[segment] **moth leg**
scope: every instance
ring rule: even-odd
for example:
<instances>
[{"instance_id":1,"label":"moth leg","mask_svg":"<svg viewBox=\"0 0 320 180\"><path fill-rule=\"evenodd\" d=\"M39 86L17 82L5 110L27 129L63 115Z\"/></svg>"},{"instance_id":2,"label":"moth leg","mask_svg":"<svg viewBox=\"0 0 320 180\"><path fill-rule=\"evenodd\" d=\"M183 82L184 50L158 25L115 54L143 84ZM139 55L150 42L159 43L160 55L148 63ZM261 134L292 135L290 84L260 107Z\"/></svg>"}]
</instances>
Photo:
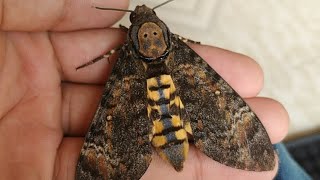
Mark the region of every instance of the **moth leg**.
<instances>
[{"instance_id":1,"label":"moth leg","mask_svg":"<svg viewBox=\"0 0 320 180\"><path fill-rule=\"evenodd\" d=\"M125 32L129 32L127 31L130 29L125 26L121 24L119 24L119 28Z\"/></svg>"},{"instance_id":2,"label":"moth leg","mask_svg":"<svg viewBox=\"0 0 320 180\"><path fill-rule=\"evenodd\" d=\"M186 38L185 38L179 35L175 34L176 37L177 35L178 39L179 39L185 43L188 43L186 42L196 44L202 44L198 41L196 41Z\"/></svg>"},{"instance_id":3,"label":"moth leg","mask_svg":"<svg viewBox=\"0 0 320 180\"><path fill-rule=\"evenodd\" d=\"M118 47L113 49L102 55L97 57L96 58L92 60L77 67L76 70L80 69L95 63L98 61L103 60L101 59L107 58L107 59L109 63L109 57L113 54L118 51L122 48L122 45Z\"/></svg>"}]
</instances>

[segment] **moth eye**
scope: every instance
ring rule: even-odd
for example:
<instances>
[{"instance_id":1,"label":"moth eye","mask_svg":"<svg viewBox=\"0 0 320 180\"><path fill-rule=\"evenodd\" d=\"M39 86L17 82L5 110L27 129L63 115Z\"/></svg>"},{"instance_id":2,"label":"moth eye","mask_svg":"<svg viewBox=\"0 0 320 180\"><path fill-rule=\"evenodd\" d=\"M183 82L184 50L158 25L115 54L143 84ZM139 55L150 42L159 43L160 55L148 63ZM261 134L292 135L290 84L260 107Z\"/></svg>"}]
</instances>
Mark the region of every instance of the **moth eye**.
<instances>
[{"instance_id":1,"label":"moth eye","mask_svg":"<svg viewBox=\"0 0 320 180\"><path fill-rule=\"evenodd\" d=\"M144 34L144 38L145 38L149 35L146 34Z\"/></svg>"},{"instance_id":2,"label":"moth eye","mask_svg":"<svg viewBox=\"0 0 320 180\"><path fill-rule=\"evenodd\" d=\"M154 35L157 35L157 32L153 32Z\"/></svg>"}]
</instances>

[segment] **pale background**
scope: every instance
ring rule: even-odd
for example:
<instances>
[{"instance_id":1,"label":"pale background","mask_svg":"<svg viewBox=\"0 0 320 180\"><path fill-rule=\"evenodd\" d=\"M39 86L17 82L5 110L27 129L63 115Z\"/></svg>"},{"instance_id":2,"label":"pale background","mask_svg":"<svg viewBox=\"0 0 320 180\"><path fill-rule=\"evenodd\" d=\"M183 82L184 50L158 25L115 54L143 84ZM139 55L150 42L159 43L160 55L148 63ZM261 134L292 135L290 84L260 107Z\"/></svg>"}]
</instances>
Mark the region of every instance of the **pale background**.
<instances>
[{"instance_id":1,"label":"pale background","mask_svg":"<svg viewBox=\"0 0 320 180\"><path fill-rule=\"evenodd\" d=\"M260 95L274 98L281 102L288 110L291 120L288 139L311 133L320 132L320 121L319 117L320 109L320 0L270 0L266 1L250 0L243 1L235 0L224 1L220 0L176 0L156 10L158 16L167 24L171 31L184 37L199 41L204 44L212 45L245 54L255 59L261 65L265 75L265 85L263 90ZM131 0L130 9L134 9L135 6L145 4L152 7L163 2L162 0ZM127 15L119 22L127 26L130 24Z\"/></svg>"}]
</instances>

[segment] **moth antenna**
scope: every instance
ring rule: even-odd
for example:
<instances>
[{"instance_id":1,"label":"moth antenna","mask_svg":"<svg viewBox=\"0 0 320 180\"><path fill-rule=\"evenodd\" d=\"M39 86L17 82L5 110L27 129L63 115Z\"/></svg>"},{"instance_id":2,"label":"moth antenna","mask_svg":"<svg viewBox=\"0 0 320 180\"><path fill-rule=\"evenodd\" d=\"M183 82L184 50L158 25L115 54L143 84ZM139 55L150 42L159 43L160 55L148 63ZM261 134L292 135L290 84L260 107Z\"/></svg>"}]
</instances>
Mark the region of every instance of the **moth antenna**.
<instances>
[{"instance_id":1,"label":"moth antenna","mask_svg":"<svg viewBox=\"0 0 320 180\"><path fill-rule=\"evenodd\" d=\"M169 1L165 1L165 2L158 5L152 8L152 10L156 10L155 9L160 7L170 2L175 1L173 0L167 0Z\"/></svg>"},{"instance_id":2,"label":"moth antenna","mask_svg":"<svg viewBox=\"0 0 320 180\"><path fill-rule=\"evenodd\" d=\"M110 61L109 57L113 54L119 51L123 46L122 45L118 47L111 50L104 54L99 56L92 60L81 65L77 67L76 66L76 70L80 69L93 64L103 59L107 58L109 64L110 62Z\"/></svg>"},{"instance_id":3,"label":"moth antenna","mask_svg":"<svg viewBox=\"0 0 320 180\"><path fill-rule=\"evenodd\" d=\"M133 12L133 10L121 9L111 8L107 8L103 7L91 6L94 8L101 10L107 10L118 11L129 12Z\"/></svg>"},{"instance_id":4,"label":"moth antenna","mask_svg":"<svg viewBox=\"0 0 320 180\"><path fill-rule=\"evenodd\" d=\"M100 56L92 60L77 67L76 66L76 70L78 70L87 66L94 64L96 62L101 60L105 58L104 55L102 56Z\"/></svg>"}]
</instances>

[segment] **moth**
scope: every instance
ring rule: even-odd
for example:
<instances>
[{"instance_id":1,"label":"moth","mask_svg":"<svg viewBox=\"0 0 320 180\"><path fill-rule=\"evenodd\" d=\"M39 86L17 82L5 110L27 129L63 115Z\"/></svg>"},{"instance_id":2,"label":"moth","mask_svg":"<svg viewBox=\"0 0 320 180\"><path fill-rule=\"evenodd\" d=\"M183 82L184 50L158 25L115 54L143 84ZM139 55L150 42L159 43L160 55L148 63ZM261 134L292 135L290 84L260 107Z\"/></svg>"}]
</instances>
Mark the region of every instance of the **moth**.
<instances>
[{"instance_id":1,"label":"moth","mask_svg":"<svg viewBox=\"0 0 320 180\"><path fill-rule=\"evenodd\" d=\"M171 164L176 171L181 171L188 154L189 143L193 143L196 148L212 159L227 166L250 171L268 171L273 169L275 164L273 147L265 129L255 114L239 95L230 86L222 77L218 74L177 35L170 32L165 23L158 18L154 10L142 4L134 9L130 15L131 26L127 29L127 38L125 43L118 51L118 59L105 86L101 100L85 138L76 169L76 180L98 180L102 179L121 180L133 180L142 178L150 163L154 149L163 160ZM84 67L106 56L101 56L80 67Z\"/></svg>"}]
</instances>

